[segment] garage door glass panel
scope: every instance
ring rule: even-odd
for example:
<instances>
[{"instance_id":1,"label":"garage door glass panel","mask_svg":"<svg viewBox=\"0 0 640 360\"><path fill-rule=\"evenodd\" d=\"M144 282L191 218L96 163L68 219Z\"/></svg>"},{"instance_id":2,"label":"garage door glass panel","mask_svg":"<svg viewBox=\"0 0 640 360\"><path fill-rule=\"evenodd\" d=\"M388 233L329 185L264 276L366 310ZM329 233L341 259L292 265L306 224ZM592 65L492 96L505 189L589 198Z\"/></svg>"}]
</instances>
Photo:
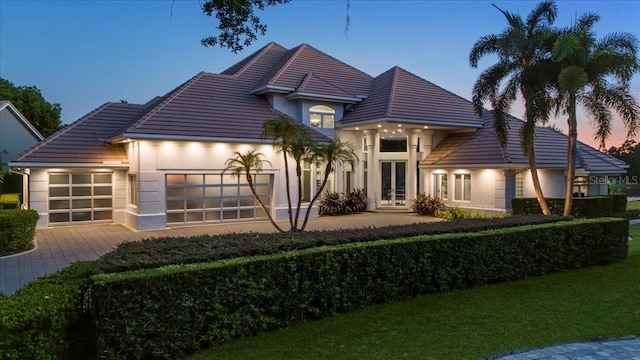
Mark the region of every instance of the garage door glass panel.
<instances>
[{"instance_id":1,"label":"garage door glass panel","mask_svg":"<svg viewBox=\"0 0 640 360\"><path fill-rule=\"evenodd\" d=\"M113 204L112 183L113 174L104 172L73 172L69 173L49 173L49 221L51 225L78 222L111 221Z\"/></svg>"},{"instance_id":2,"label":"garage door glass panel","mask_svg":"<svg viewBox=\"0 0 640 360\"><path fill-rule=\"evenodd\" d=\"M236 177L230 174L166 174L166 207L168 223L191 223L225 221L266 217L266 213L260 209L252 194L250 187L244 177ZM273 175L260 174L254 177L256 190L268 209L270 207L271 201Z\"/></svg>"}]
</instances>

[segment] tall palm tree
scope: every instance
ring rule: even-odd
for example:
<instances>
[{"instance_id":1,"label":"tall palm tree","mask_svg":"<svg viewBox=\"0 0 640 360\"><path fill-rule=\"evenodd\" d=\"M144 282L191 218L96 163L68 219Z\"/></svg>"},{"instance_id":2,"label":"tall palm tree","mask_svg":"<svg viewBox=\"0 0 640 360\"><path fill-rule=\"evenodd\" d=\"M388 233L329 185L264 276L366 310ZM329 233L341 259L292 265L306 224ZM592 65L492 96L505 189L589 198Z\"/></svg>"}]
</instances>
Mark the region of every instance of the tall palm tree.
<instances>
[{"instance_id":1,"label":"tall palm tree","mask_svg":"<svg viewBox=\"0 0 640 360\"><path fill-rule=\"evenodd\" d=\"M342 141L338 138L334 138L331 142L323 144L316 145L313 155L318 164L325 164L324 177L320 187L318 188L307 209L303 224L299 230L303 232L306 227L310 214L311 209L313 205L325 188L329 177L337 164L350 163L353 168L358 159L353 147L349 142Z\"/></svg>"},{"instance_id":2,"label":"tall palm tree","mask_svg":"<svg viewBox=\"0 0 640 360\"><path fill-rule=\"evenodd\" d=\"M557 7L554 1L545 1L538 4L524 21L520 15L505 11L494 5L506 18L507 26L502 33L483 36L473 46L469 56L470 67L477 68L479 60L486 55L497 55L498 62L483 71L474 84L472 98L476 113L482 116L484 101L490 101L494 109L494 127L502 147L506 146L509 127L507 115L519 92L525 101L525 122L520 131L521 148L528 159L535 193L543 214L549 216L550 212L542 191L538 175L534 145L536 125L546 123L552 108L549 82L545 75L550 64L550 50L553 43L554 33L550 28L557 15Z\"/></svg>"},{"instance_id":3,"label":"tall palm tree","mask_svg":"<svg viewBox=\"0 0 640 360\"><path fill-rule=\"evenodd\" d=\"M288 210L290 225L292 230L296 230L297 224L294 220L292 208L289 173L288 158L291 148L291 143L296 137L303 136L302 133L306 134L298 124L288 116L282 115L274 119L266 120L263 124L263 128L262 137L271 139L274 146L283 156L285 175L286 192L288 204Z\"/></svg>"},{"instance_id":4,"label":"tall palm tree","mask_svg":"<svg viewBox=\"0 0 640 360\"><path fill-rule=\"evenodd\" d=\"M307 133L305 132L293 138L290 141L289 153L295 162L297 182L297 187L298 191L297 196L297 201L294 220L291 231L298 231L297 227L301 208L303 195L302 192L302 166L303 162L312 162L314 157L313 151L314 145Z\"/></svg>"},{"instance_id":5,"label":"tall palm tree","mask_svg":"<svg viewBox=\"0 0 640 360\"><path fill-rule=\"evenodd\" d=\"M266 207L256 192L253 180L252 171L256 174L260 172L265 164L272 165L269 161L264 159L264 154L257 152L253 148L243 153L236 151L233 156L225 162L226 167L223 172L230 170L233 175L238 176L244 175L252 193L259 205L267 215L270 222L279 232L285 232L275 221L272 216L270 211Z\"/></svg>"},{"instance_id":6,"label":"tall palm tree","mask_svg":"<svg viewBox=\"0 0 640 360\"><path fill-rule=\"evenodd\" d=\"M561 32L553 47L553 57L558 66L557 89L557 113L568 115L568 131L567 170L565 197L564 216L571 215L575 170L575 157L577 137L577 108L580 104L591 117L597 129L595 139L600 141L600 147L604 149L606 140L611 133L612 110L616 112L622 120L627 130L627 138L633 138L640 126L640 107L630 92L630 85L633 75L640 70L640 63L638 59L638 39L630 33L614 33L597 40L592 29L594 24L599 20L599 15L592 13L587 13L580 17L573 26Z\"/></svg>"}]
</instances>

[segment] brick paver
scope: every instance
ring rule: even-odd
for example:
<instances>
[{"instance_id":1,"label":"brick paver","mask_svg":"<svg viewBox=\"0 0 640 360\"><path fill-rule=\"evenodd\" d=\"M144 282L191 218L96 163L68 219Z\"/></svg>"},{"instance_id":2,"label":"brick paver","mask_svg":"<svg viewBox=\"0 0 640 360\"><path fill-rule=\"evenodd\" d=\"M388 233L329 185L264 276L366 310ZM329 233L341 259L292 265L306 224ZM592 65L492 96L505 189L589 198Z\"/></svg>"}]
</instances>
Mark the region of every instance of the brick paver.
<instances>
[{"instance_id":1,"label":"brick paver","mask_svg":"<svg viewBox=\"0 0 640 360\"><path fill-rule=\"evenodd\" d=\"M509 354L495 355L486 359L494 360L531 360L535 359L540 360L640 360L640 337L635 336L621 338L593 341L569 343L533 349L519 351Z\"/></svg>"}]
</instances>

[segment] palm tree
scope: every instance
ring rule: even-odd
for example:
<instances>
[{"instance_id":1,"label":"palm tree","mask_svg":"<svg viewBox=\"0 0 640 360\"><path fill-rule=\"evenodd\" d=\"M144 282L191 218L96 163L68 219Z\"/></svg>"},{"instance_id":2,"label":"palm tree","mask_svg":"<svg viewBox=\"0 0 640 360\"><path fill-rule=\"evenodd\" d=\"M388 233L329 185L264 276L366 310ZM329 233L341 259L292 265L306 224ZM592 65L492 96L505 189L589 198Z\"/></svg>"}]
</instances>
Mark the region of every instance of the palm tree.
<instances>
[{"instance_id":1,"label":"palm tree","mask_svg":"<svg viewBox=\"0 0 640 360\"><path fill-rule=\"evenodd\" d=\"M270 212L256 193L252 175L250 174L253 172L257 174L261 171L265 163L272 165L269 161L264 159L264 154L257 152L253 149L250 149L243 153L236 151L233 157L228 159L225 163L226 167L223 172L223 173L231 169L232 175L239 176L244 174L253 195L259 205L267 215L269 220L276 229L280 232L284 232L274 220Z\"/></svg>"},{"instance_id":2,"label":"palm tree","mask_svg":"<svg viewBox=\"0 0 640 360\"><path fill-rule=\"evenodd\" d=\"M628 131L627 138L632 138L639 129L640 107L630 92L630 83L633 76L640 68L638 57L638 39L630 33L616 33L607 35L600 40L596 39L592 27L599 19L598 14L588 13L580 17L573 26L561 32L554 45L552 53L559 70L557 81L557 113L568 115L568 131L567 170L565 197L564 216L571 215L575 169L575 157L577 137L577 108L579 103L592 118L597 129L595 139L600 141L600 147L604 149L606 140L611 132L612 111L618 113Z\"/></svg>"},{"instance_id":3,"label":"palm tree","mask_svg":"<svg viewBox=\"0 0 640 360\"><path fill-rule=\"evenodd\" d=\"M283 155L285 175L287 202L288 200L288 211L291 230L295 231L297 224L294 220L292 209L289 174L288 157L291 151L291 143L295 138L306 135L306 133L294 120L284 115L278 117L273 119L267 120L263 123L263 137L272 139L273 146Z\"/></svg>"},{"instance_id":4,"label":"palm tree","mask_svg":"<svg viewBox=\"0 0 640 360\"><path fill-rule=\"evenodd\" d=\"M545 75L550 64L550 50L553 43L554 33L550 28L557 15L557 7L554 1L545 1L538 4L524 21L520 15L507 12L494 5L505 17L508 25L502 33L483 36L473 46L469 56L470 67L477 68L479 60L484 56L493 54L498 56L498 62L482 72L474 85L472 99L476 113L481 116L483 111L483 103L488 100L494 108L494 127L502 148L506 146L509 127L507 115L519 92L523 97L525 104L525 122L520 130L521 147L528 160L535 193L543 214L549 216L550 212L542 191L538 175L534 145L536 125L546 123L552 108L549 82Z\"/></svg>"},{"instance_id":5,"label":"palm tree","mask_svg":"<svg viewBox=\"0 0 640 360\"><path fill-rule=\"evenodd\" d=\"M297 231L297 229L302 201L302 165L304 161L312 162L314 157L313 151L314 149L314 145L307 133L305 132L291 139L290 143L289 152L295 162L297 182L298 189L296 209L293 224L291 231Z\"/></svg>"},{"instance_id":6,"label":"palm tree","mask_svg":"<svg viewBox=\"0 0 640 360\"><path fill-rule=\"evenodd\" d=\"M316 145L313 154L315 159L318 164L325 164L324 177L320 187L318 188L307 209L303 224L299 230L303 232L306 227L310 214L311 209L314 203L324 190L328 181L329 176L337 164L350 163L354 167L358 159L353 147L349 142L342 141L338 138L334 138L331 142L323 144Z\"/></svg>"}]
</instances>

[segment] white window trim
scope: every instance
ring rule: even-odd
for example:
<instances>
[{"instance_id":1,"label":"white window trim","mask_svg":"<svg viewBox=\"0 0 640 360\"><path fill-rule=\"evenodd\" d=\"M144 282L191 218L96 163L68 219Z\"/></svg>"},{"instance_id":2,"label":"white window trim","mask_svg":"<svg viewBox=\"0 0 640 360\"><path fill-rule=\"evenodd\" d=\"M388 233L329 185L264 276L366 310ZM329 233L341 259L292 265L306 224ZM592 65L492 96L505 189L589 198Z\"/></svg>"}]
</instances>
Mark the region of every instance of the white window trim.
<instances>
[{"instance_id":1,"label":"white window trim","mask_svg":"<svg viewBox=\"0 0 640 360\"><path fill-rule=\"evenodd\" d=\"M464 183L465 177L469 177L469 179L473 178L471 173L454 173L452 179L454 183L453 186L453 201L459 203L471 203L471 192L472 184L470 184L469 199L470 200L464 200L465 195L466 195L464 191ZM461 186L462 194L461 199L457 199L458 193L457 193L455 184L456 178L458 175L462 176L461 181Z\"/></svg>"}]
</instances>

